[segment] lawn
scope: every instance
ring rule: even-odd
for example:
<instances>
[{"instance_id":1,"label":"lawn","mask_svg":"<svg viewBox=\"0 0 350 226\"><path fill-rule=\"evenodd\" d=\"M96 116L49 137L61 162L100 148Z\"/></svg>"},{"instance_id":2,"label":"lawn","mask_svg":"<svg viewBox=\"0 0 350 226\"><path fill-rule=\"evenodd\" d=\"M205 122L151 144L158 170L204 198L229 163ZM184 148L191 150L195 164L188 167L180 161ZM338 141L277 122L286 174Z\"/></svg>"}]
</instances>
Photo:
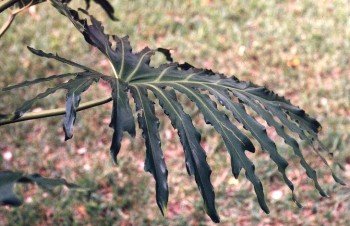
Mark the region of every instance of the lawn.
<instances>
[{"instance_id":1,"label":"lawn","mask_svg":"<svg viewBox=\"0 0 350 226\"><path fill-rule=\"evenodd\" d=\"M348 0L330 1L300 1L288 0L263 1L253 0L245 1L181 0L171 1L139 0L134 1L111 0L120 21L112 22L99 7L93 4L90 12L103 22L108 33L128 35L135 50L142 50L145 46L170 48L175 60L211 69L265 86L290 99L293 104L302 108L322 124L321 141L334 153L333 160L342 164L345 170L335 167L335 171L349 184L350 170L350 8ZM163 217L156 204L154 182L152 175L143 171L145 152L144 141L138 128L135 140L126 135L123 141L118 165L114 166L108 154L113 130L108 127L112 105L108 104L78 113L78 117L73 138L65 143L61 117L24 122L0 127L0 168L31 173L37 172L48 177L62 177L81 186L86 190L69 190L64 188L49 192L41 190L35 186L17 186L16 191L23 196L24 205L18 208L0 207L0 225L213 225L203 209L203 204L194 179L187 175L182 147L175 131L161 109L157 107L156 112L161 120L160 133L164 153L169 172L170 194L167 215ZM321 183L329 194L330 198L321 198L299 164L299 160L270 126L267 130L269 136L277 141L280 154L290 160L288 175L296 186L297 194L305 207L299 210L291 200L291 193L282 181L277 168L256 143L257 153L250 156L256 166L256 171L263 183L271 212L268 216L260 209L251 185L242 172L237 181L231 174L229 157L220 138L190 103L185 111L194 116L196 126L202 134L202 144L207 153L209 163L213 171L211 178L216 194L216 204L223 225L346 225L350 220L350 186L335 185L329 171L305 143L302 150L310 164L317 168ZM62 56L95 68L108 74L112 73L109 63L97 49L91 48L68 20L61 17L57 11L47 3L32 7L18 16L10 29L0 40L0 87L39 77L66 72L73 72L74 68L35 56L28 51L26 45L50 52L57 52ZM17 92L0 93L0 113L8 113L22 102L43 90L44 86L34 86ZM35 105L35 111L64 106L65 94L61 92ZM106 84L100 83L83 96L83 101L107 96ZM3 13L0 17L0 25L5 22L7 15ZM75 8L82 1L75 1L71 6Z\"/></svg>"}]
</instances>

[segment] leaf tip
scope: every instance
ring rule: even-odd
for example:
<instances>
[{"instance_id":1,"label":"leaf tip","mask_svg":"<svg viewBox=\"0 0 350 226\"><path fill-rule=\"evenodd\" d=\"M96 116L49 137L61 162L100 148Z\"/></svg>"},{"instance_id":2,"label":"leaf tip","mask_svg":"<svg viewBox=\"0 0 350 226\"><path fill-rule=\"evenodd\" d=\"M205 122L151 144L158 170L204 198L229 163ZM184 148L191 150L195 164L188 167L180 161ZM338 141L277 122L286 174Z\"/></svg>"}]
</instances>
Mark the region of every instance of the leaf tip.
<instances>
[{"instance_id":1,"label":"leaf tip","mask_svg":"<svg viewBox=\"0 0 350 226\"><path fill-rule=\"evenodd\" d=\"M29 46L27 46L27 49L31 52L35 54L36 50L33 48Z\"/></svg>"},{"instance_id":2,"label":"leaf tip","mask_svg":"<svg viewBox=\"0 0 350 226\"><path fill-rule=\"evenodd\" d=\"M215 223L220 223L220 218L217 214L215 217L211 217L212 221Z\"/></svg>"},{"instance_id":3,"label":"leaf tip","mask_svg":"<svg viewBox=\"0 0 350 226\"><path fill-rule=\"evenodd\" d=\"M328 197L327 193L322 189L319 189L319 194L323 197Z\"/></svg>"},{"instance_id":4,"label":"leaf tip","mask_svg":"<svg viewBox=\"0 0 350 226\"><path fill-rule=\"evenodd\" d=\"M66 125L64 123L63 128L65 136L65 141L66 141L72 138L73 136L72 132L68 129Z\"/></svg>"},{"instance_id":5,"label":"leaf tip","mask_svg":"<svg viewBox=\"0 0 350 226\"><path fill-rule=\"evenodd\" d=\"M298 208L301 209L303 208L303 205L299 202L297 201L295 202Z\"/></svg>"},{"instance_id":6,"label":"leaf tip","mask_svg":"<svg viewBox=\"0 0 350 226\"><path fill-rule=\"evenodd\" d=\"M112 144L110 150L110 156L114 165L118 165L117 156L120 148L121 147L117 145L116 146L115 141L113 137Z\"/></svg>"},{"instance_id":7,"label":"leaf tip","mask_svg":"<svg viewBox=\"0 0 350 226\"><path fill-rule=\"evenodd\" d=\"M73 137L73 135L72 134L68 134L65 130L65 137L64 141L67 141Z\"/></svg>"},{"instance_id":8,"label":"leaf tip","mask_svg":"<svg viewBox=\"0 0 350 226\"><path fill-rule=\"evenodd\" d=\"M261 203L259 203L261 208L264 212L266 214L270 214L270 211L266 203L265 202L262 206Z\"/></svg>"},{"instance_id":9,"label":"leaf tip","mask_svg":"<svg viewBox=\"0 0 350 226\"><path fill-rule=\"evenodd\" d=\"M110 155L113 163L115 165L119 164L118 163L116 155L113 151L110 151Z\"/></svg>"},{"instance_id":10,"label":"leaf tip","mask_svg":"<svg viewBox=\"0 0 350 226\"><path fill-rule=\"evenodd\" d=\"M336 173L332 173L332 176L335 182L341 185L346 186L346 183L341 179L334 174Z\"/></svg>"},{"instance_id":11,"label":"leaf tip","mask_svg":"<svg viewBox=\"0 0 350 226\"><path fill-rule=\"evenodd\" d=\"M270 211L268 207L265 209L262 210L267 214L270 214Z\"/></svg>"},{"instance_id":12,"label":"leaf tip","mask_svg":"<svg viewBox=\"0 0 350 226\"><path fill-rule=\"evenodd\" d=\"M206 201L204 202L205 206L204 204L205 211L207 214L211 219L214 223L220 223L220 218L216 210L215 206L214 206L211 208L208 206Z\"/></svg>"},{"instance_id":13,"label":"leaf tip","mask_svg":"<svg viewBox=\"0 0 350 226\"><path fill-rule=\"evenodd\" d=\"M166 217L168 209L167 207L167 203L162 203L164 202L160 203L159 204L159 208L161 212L161 214L165 217Z\"/></svg>"}]
</instances>

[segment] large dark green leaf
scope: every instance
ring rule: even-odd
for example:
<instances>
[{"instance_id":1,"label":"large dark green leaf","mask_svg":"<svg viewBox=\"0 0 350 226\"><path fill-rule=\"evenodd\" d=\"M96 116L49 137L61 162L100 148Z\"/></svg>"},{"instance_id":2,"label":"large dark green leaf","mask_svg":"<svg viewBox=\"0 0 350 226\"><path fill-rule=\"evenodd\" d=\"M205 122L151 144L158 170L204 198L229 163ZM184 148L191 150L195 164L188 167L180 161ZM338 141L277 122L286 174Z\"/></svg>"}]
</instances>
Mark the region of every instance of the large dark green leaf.
<instances>
[{"instance_id":1,"label":"large dark green leaf","mask_svg":"<svg viewBox=\"0 0 350 226\"><path fill-rule=\"evenodd\" d=\"M56 187L61 186L65 186L69 188L79 188L79 186L68 182L64 179L58 178L54 179L42 177L42 176L38 174L34 174L26 175L20 172L4 171L0 171L0 205L20 206L22 202L17 196L14 192L14 188L15 184L22 183L34 183L43 189L50 190Z\"/></svg>"},{"instance_id":2,"label":"large dark green leaf","mask_svg":"<svg viewBox=\"0 0 350 226\"><path fill-rule=\"evenodd\" d=\"M313 180L316 188L322 196L326 195L318 181L316 172L307 162L296 139L289 132L308 142L310 145L319 144L318 133L321 129L320 124L301 109L292 105L289 101L264 87L258 86L249 82L241 81L234 76L228 77L210 70L196 68L188 64L169 63L154 67L150 66L151 56L157 51L163 53L168 61L173 61L169 50L159 48L154 50L146 48L137 53L133 52L127 36L123 37L106 35L102 23L90 16L90 20L80 18L78 13L56 0L50 0L60 13L67 17L82 34L87 42L101 51L111 63L114 74L109 76L100 73L94 70L52 54L48 54L41 51L32 50L35 54L57 60L84 70L76 77L51 89L35 98L16 111L19 116L29 109L38 100L60 89L68 89L66 118L70 129L74 121L75 115L74 110L79 102L79 94L85 90L83 83L98 78L107 80L112 90L113 107L111 125L114 130L111 148L112 159L116 162L116 156L119 151L123 133L135 134L133 114L129 104L128 91L130 90L136 105L139 124L142 130L146 145L146 155L145 170L151 172L156 181L156 193L157 203L163 214L168 200L167 171L160 143L158 128L159 121L155 114L153 99L147 93L152 92L178 132L182 144L184 148L186 165L189 174L194 176L204 201L206 211L214 222L220 222L215 207L215 196L210 180L211 170L206 160L206 155L200 144L200 136L193 125L190 117L184 112L183 107L176 97L176 93L187 96L197 107L204 117L206 123L211 124L221 137L231 158L232 174L237 178L243 169L246 177L252 184L261 207L267 214L269 210L266 204L263 186L255 171L255 166L245 151L256 152L252 141L245 132L249 132L252 136L269 155L280 173L283 180L292 192L292 199L301 207L294 194L294 186L285 173L289 163L279 152L276 144L268 135L265 128L246 108L251 109L269 125L275 128L277 133L293 150L295 155L299 157L301 166L305 169L307 176ZM331 168L325 158L315 149L320 158L327 166ZM344 184L332 171L333 179L339 183ZM217 102L229 111L225 111L217 106ZM246 131L238 129L237 123L242 125ZM234 116L231 121L230 114ZM81 90L76 88L82 86Z\"/></svg>"}]
</instances>

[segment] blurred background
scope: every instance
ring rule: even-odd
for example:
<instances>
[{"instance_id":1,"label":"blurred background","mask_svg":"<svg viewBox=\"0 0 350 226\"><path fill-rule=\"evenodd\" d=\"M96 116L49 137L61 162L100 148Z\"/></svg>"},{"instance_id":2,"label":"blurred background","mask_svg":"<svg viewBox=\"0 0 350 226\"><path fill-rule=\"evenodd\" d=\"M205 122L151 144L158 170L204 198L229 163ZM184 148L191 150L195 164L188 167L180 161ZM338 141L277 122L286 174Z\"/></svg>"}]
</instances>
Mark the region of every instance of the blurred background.
<instances>
[{"instance_id":1,"label":"blurred background","mask_svg":"<svg viewBox=\"0 0 350 226\"><path fill-rule=\"evenodd\" d=\"M319 138L334 154L334 158L345 167L345 171L336 170L349 185L350 175L350 17L349 0L327 1L270 0L228 1L196 0L192 1L111 0L120 21L114 22L94 3L90 12L103 22L108 34L129 35L135 50L140 50L146 46L170 48L176 61L190 63L198 67L205 67L265 86L290 99L293 104L301 107L324 126ZM183 151L176 132L161 109L157 108L157 115L161 118L160 133L169 173L170 193L167 216L162 216L155 202L155 184L152 175L143 171L145 152L144 142L139 129L135 139L125 136L119 156L119 165L114 167L108 154L113 130L109 128L111 104L78 113L73 139L65 143L61 117L24 122L0 127L0 168L31 173L37 172L48 177L60 176L89 189L89 191L70 191L64 188L49 192L41 190L33 185L17 186L18 194L22 194L25 204L18 208L0 207L0 225L27 225L213 225L203 210L203 203L194 180L185 171ZM263 183L271 212L268 216L260 209L251 186L242 173L237 181L231 174L229 158L219 136L190 107L187 111L193 115L202 135L202 144L208 155L208 160L213 171L211 179L216 193L216 204L223 225L283 225L287 224L306 225L345 225L350 223L350 188L334 184L328 170L307 146L303 144L303 152L312 166L317 167L321 183L329 194L330 198L321 198L299 164L298 159L276 134L272 128L268 128L269 135L277 141L279 152L290 161L288 175L296 186L297 194L305 207L299 210L291 200L291 194L281 180L276 167L256 144L257 153L250 156ZM30 46L50 52L56 52L65 57L107 73L112 73L108 61L95 49L90 47L69 21L63 17L48 2L32 7L18 16L10 29L0 40L0 88L28 79L75 71L75 69L59 63L32 55L25 47ZM34 97L45 86L34 86L8 94L1 94L0 111L9 113L24 100ZM34 111L64 106L65 94L61 92L44 100L36 105ZM101 83L94 87L83 97L83 101L107 96L109 92L105 84ZM83 7L85 1L73 1L71 8ZM0 24L4 23L8 16L4 13L0 17Z\"/></svg>"}]
</instances>

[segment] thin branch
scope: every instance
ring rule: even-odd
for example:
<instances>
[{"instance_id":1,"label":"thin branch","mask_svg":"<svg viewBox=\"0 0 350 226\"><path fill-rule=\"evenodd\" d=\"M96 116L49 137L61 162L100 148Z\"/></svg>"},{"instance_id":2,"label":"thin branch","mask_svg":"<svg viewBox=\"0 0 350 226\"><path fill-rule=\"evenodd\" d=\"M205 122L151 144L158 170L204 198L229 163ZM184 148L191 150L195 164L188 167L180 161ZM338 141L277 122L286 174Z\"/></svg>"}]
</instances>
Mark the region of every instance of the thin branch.
<instances>
[{"instance_id":1,"label":"thin branch","mask_svg":"<svg viewBox=\"0 0 350 226\"><path fill-rule=\"evenodd\" d=\"M65 108L56 108L58 109L43 110L45 111L35 112L26 113L20 118L15 120L7 119L0 121L0 126L19 122L42 118L44 118L56 116L63 115L67 112ZM80 111L95 107L101 105L105 104L111 101L112 101L112 97L107 97L109 98L104 98L87 102L86 102L80 105L77 109L77 111Z\"/></svg>"},{"instance_id":2,"label":"thin branch","mask_svg":"<svg viewBox=\"0 0 350 226\"><path fill-rule=\"evenodd\" d=\"M1 13L7 9L11 7L19 1L20 0L11 0L7 2L0 6L0 13Z\"/></svg>"},{"instance_id":3,"label":"thin branch","mask_svg":"<svg viewBox=\"0 0 350 226\"><path fill-rule=\"evenodd\" d=\"M1 27L0 32L0 39L2 36L8 29L10 27L16 16L16 15L25 10L29 8L33 4L34 0L30 0L32 1L28 3L28 4L23 7L12 11L8 19L5 24ZM8 4L9 3L5 3L2 7ZM16 2L19 0L16 0L15 4ZM0 9L0 13L2 12Z\"/></svg>"},{"instance_id":4,"label":"thin branch","mask_svg":"<svg viewBox=\"0 0 350 226\"><path fill-rule=\"evenodd\" d=\"M8 29L10 27L16 16L16 14L11 14L8 18L8 20L3 25L0 30L0 39L2 36Z\"/></svg>"}]
</instances>

